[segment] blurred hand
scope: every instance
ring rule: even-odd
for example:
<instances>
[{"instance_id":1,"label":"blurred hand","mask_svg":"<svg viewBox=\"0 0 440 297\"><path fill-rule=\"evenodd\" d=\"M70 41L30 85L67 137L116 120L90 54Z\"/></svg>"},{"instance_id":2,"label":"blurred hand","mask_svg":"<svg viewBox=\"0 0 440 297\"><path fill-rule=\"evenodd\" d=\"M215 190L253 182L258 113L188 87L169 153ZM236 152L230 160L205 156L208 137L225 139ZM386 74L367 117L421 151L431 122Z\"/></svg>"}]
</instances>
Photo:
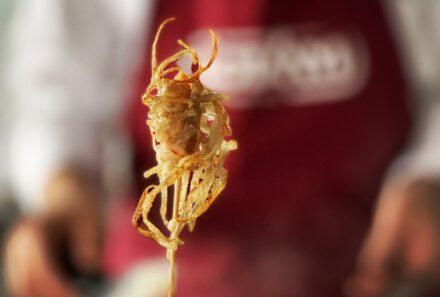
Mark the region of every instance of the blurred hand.
<instances>
[{"instance_id":1,"label":"blurred hand","mask_svg":"<svg viewBox=\"0 0 440 297\"><path fill-rule=\"evenodd\" d=\"M6 245L4 266L6 284L9 292L12 296L19 297L54 297L58 296L75 297L79 296L69 284L57 268L49 252L48 243L45 239L41 228L34 220L22 220L14 229Z\"/></svg>"},{"instance_id":2,"label":"blurred hand","mask_svg":"<svg viewBox=\"0 0 440 297\"><path fill-rule=\"evenodd\" d=\"M355 272L346 284L346 295L350 297L406 296L419 296L427 288L432 287L440 281L440 185L433 180L421 179L408 182L394 182L386 185L378 201L378 205L371 229L359 255Z\"/></svg>"},{"instance_id":3,"label":"blurred hand","mask_svg":"<svg viewBox=\"0 0 440 297\"><path fill-rule=\"evenodd\" d=\"M63 262L69 262L76 271L85 274L93 274L98 271L100 264L100 234L98 203L97 196L92 184L87 178L79 172L71 169L63 169L53 176L47 186L46 196L47 200L43 211L33 218L23 218L11 231L5 247L5 277L7 286L12 296L40 297L48 297L57 296L76 297L78 294L68 280Z\"/></svg>"}]
</instances>

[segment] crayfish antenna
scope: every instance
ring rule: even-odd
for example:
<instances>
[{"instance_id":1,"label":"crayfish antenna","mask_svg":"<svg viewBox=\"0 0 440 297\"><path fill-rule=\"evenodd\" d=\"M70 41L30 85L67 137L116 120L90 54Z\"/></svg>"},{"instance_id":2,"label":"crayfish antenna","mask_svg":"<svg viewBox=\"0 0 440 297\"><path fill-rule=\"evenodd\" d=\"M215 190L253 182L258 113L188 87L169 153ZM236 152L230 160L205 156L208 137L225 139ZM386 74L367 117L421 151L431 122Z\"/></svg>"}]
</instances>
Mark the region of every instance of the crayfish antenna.
<instances>
[{"instance_id":1,"label":"crayfish antenna","mask_svg":"<svg viewBox=\"0 0 440 297\"><path fill-rule=\"evenodd\" d=\"M167 19L159 26L159 28L155 36L152 47L152 58L151 65L152 69L152 73L153 75L157 67L157 44L162 31L167 24L171 22L176 20L175 16Z\"/></svg>"}]
</instances>

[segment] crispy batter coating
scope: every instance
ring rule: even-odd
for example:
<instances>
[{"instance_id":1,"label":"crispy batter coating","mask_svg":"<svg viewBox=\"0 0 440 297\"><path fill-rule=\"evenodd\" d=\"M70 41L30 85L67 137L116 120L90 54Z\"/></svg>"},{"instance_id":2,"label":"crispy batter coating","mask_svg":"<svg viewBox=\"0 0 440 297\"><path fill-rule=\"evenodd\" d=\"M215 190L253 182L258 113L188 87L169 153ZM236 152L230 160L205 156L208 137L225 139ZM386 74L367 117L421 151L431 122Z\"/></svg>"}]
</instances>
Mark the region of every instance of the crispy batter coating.
<instances>
[{"instance_id":1,"label":"crispy batter coating","mask_svg":"<svg viewBox=\"0 0 440 297\"><path fill-rule=\"evenodd\" d=\"M156 56L158 39L165 25L175 19L170 17L161 24L154 39L152 53L152 76L150 84L142 98L143 103L149 107L147 124L151 132L158 165L144 172L145 179L157 174L159 181L159 185L150 185L144 190L134 214L132 222L137 231L143 235L154 239L167 250L167 256L171 263L169 296L173 295L175 251L182 242L179 237L186 225L191 232L194 228L197 218L207 210L226 186L227 172L223 165L226 155L237 148L237 141L224 139L232 134L227 114L222 103L226 96L214 92L202 85L199 79L200 75L212 65L217 53L217 38L215 33L210 30L213 43L212 55L206 66L202 66L195 50L181 40L176 41L183 48L158 64ZM154 201L160 197L160 215L165 228L158 227L148 217ZM190 56L197 70L187 75L175 62L185 56ZM171 198L167 196L170 188L174 194L172 212L167 208Z\"/></svg>"}]
</instances>

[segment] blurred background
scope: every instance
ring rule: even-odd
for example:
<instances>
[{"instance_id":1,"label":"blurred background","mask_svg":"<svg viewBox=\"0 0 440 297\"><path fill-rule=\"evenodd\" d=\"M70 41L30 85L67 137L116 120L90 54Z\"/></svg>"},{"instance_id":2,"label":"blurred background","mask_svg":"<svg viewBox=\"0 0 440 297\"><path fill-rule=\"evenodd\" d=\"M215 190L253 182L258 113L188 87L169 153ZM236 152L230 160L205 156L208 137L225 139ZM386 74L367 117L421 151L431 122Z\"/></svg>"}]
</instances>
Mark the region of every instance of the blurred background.
<instances>
[{"instance_id":1,"label":"blurred background","mask_svg":"<svg viewBox=\"0 0 440 297\"><path fill-rule=\"evenodd\" d=\"M0 174L0 236L2 243L7 230L13 220L18 213L18 207L12 196L10 184L8 179L7 160L8 129L11 122L10 103L8 99L7 90L4 77L6 75L4 66L7 56L5 44L7 23L9 23L12 13L12 1L6 0L0 1L0 99L0 163L1 164ZM7 296L2 276L0 283L0 295Z\"/></svg>"},{"instance_id":2,"label":"blurred background","mask_svg":"<svg viewBox=\"0 0 440 297\"><path fill-rule=\"evenodd\" d=\"M439 296L440 261L440 1L392 0L279 1L245 0L235 1L69 0L0 0L0 243L1 247L0 296L22 297L81 296L166 296L168 281L168 264L163 250L157 243L136 233L130 220L142 190L154 180L142 180L142 173L156 163L145 121L148 111L139 100L150 80L150 46L160 22L173 15L178 21L165 28L158 45L159 61L179 50L176 40L181 38L196 49L205 64L211 54L211 42L207 29L213 28L219 36L219 52L215 63L200 79L206 86L231 97L225 103L239 147L225 162L229 173L228 187L199 223L194 234L184 234L185 245L177 252L177 296L336 297L417 297ZM190 61L182 58L176 65L190 73Z\"/></svg>"},{"instance_id":3,"label":"blurred background","mask_svg":"<svg viewBox=\"0 0 440 297\"><path fill-rule=\"evenodd\" d=\"M1 1L1 38L2 42L1 51L1 62L2 67L1 76L1 87L0 85L1 93L1 119L2 117L1 126L1 148L2 164L5 164L6 153L7 129L8 121L10 124L10 119L9 100L7 100L7 89L4 82L5 82L4 77L6 75L4 71L4 67L6 56L5 40L6 30L7 25L12 13L12 5L11 1ZM7 177L7 170L4 165L0 167L2 167L0 175L1 177L1 190L2 204L10 194L8 194Z\"/></svg>"}]
</instances>

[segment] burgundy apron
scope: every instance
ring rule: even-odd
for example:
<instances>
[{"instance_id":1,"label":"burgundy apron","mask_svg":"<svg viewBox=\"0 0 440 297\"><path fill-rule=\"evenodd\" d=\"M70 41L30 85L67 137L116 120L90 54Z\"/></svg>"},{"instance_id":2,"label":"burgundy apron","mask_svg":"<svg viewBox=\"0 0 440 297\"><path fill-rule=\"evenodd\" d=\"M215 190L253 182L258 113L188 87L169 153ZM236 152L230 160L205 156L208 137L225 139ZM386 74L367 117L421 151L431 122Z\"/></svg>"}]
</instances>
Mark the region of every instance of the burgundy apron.
<instances>
[{"instance_id":1,"label":"burgundy apron","mask_svg":"<svg viewBox=\"0 0 440 297\"><path fill-rule=\"evenodd\" d=\"M410 119L405 100L405 85L396 53L381 5L377 1L325 0L275 1L263 0L203 0L171 1L158 1L154 30L166 17L177 16L177 21L165 29L158 46L161 60L177 49L176 39L181 38L189 42L210 41L206 28L213 28L220 35L218 69L211 75L231 90L229 108L234 137L239 142L239 149L231 153L226 165L230 173L227 187L212 207L200 219L194 233L184 235L185 245L178 250L179 279L177 297L211 296L312 297L341 296L341 284L353 267L354 260L369 224L375 200L383 177L388 167L402 149L410 127ZM130 206L119 208L118 231L109 232L116 238L110 241L108 267L115 275L123 271L140 258L165 255L154 241L143 238L130 229L130 216L136 202L130 200ZM149 81L150 65L146 62L139 80L130 117L130 128L135 146L136 176L142 179L142 172L155 163L148 130L145 125L146 111L138 99ZM139 181L138 195L147 182Z\"/></svg>"}]
</instances>

